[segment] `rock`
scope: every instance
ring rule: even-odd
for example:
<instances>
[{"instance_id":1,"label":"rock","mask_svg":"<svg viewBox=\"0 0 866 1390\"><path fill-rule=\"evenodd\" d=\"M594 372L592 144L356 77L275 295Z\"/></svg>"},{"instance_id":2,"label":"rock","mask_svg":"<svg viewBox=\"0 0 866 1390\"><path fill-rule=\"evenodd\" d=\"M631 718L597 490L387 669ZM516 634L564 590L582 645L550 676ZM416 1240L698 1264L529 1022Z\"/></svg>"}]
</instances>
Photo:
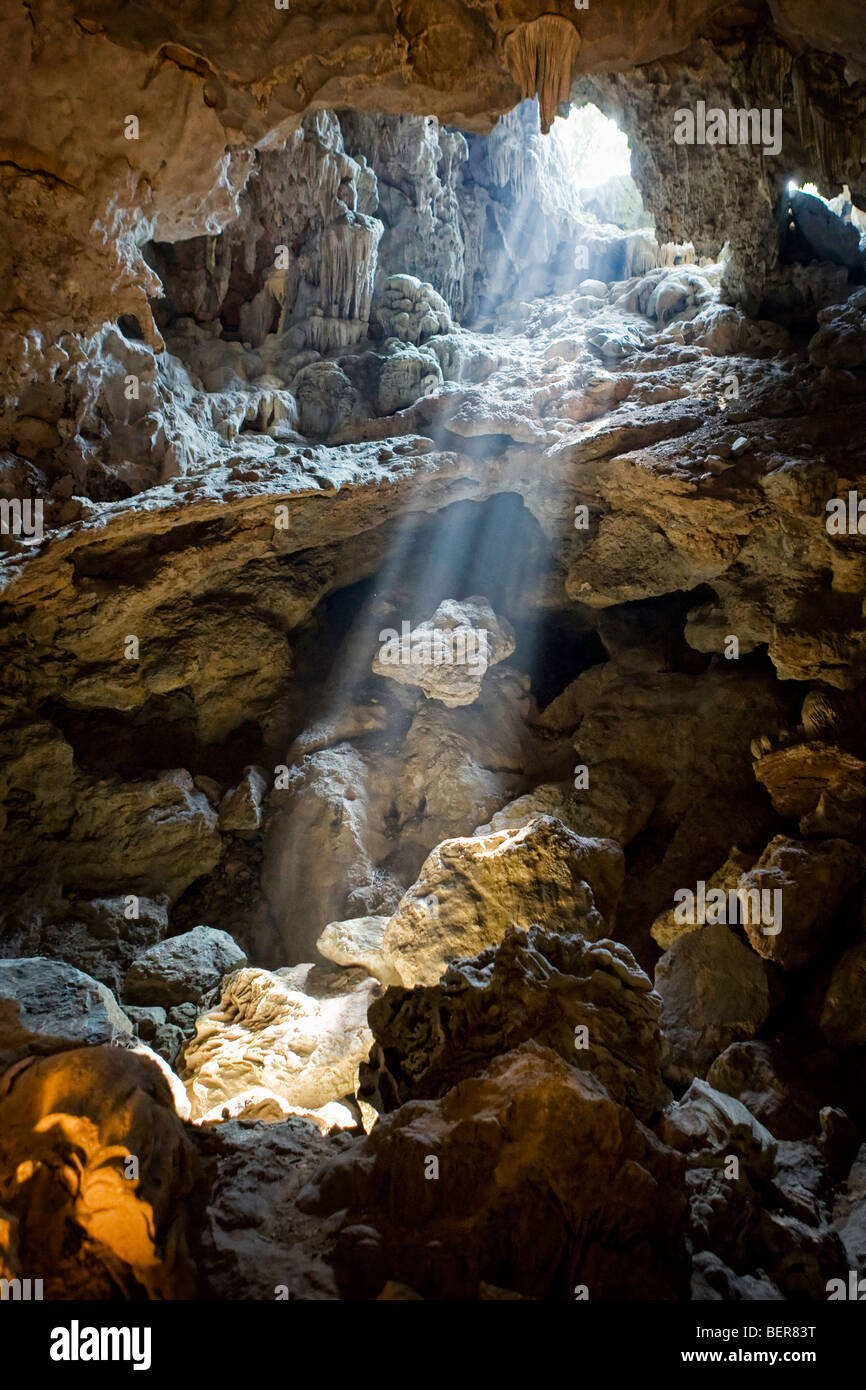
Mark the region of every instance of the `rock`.
<instances>
[{"instance_id":1,"label":"rock","mask_svg":"<svg viewBox=\"0 0 866 1390\"><path fill-rule=\"evenodd\" d=\"M745 913L744 894L750 894L748 912L744 925L749 940L758 954L788 970L800 968L812 958L823 944L834 916L845 894L866 872L866 856L847 841L839 839L802 842L778 836L771 841L753 868L741 876L739 883L741 908ZM760 893L760 902L753 895ZM772 913L773 923L767 926Z\"/></svg>"},{"instance_id":2,"label":"rock","mask_svg":"<svg viewBox=\"0 0 866 1390\"><path fill-rule=\"evenodd\" d=\"M156 1006L142 1006L126 1005L125 1012L132 1023L136 1034L146 1042L152 1042L158 1027L166 1023L166 1009Z\"/></svg>"},{"instance_id":3,"label":"rock","mask_svg":"<svg viewBox=\"0 0 866 1390\"><path fill-rule=\"evenodd\" d=\"M178 1027L181 1031L184 1037L190 1037L194 1031L196 1019L198 1014L198 1006L194 1003L190 1002L173 1006L167 1010L167 1020L168 1024Z\"/></svg>"},{"instance_id":4,"label":"rock","mask_svg":"<svg viewBox=\"0 0 866 1390\"><path fill-rule=\"evenodd\" d=\"M866 812L866 762L841 748L821 741L808 741L762 753L755 765L755 776L767 788L775 808L785 817L798 817L801 834L841 834L854 838L862 826Z\"/></svg>"},{"instance_id":5,"label":"rock","mask_svg":"<svg viewBox=\"0 0 866 1390\"><path fill-rule=\"evenodd\" d=\"M771 1177L774 1172L777 1144L773 1136L739 1100L716 1090L705 1081L696 1078L691 1083L681 1100L672 1104L665 1112L658 1126L659 1135L667 1145L683 1153L698 1151L707 1156L736 1153L748 1164L751 1177Z\"/></svg>"},{"instance_id":6,"label":"rock","mask_svg":"<svg viewBox=\"0 0 866 1390\"><path fill-rule=\"evenodd\" d=\"M817 313L818 329L808 344L809 359L818 366L847 369L856 368L866 361L866 290L859 289L844 304L833 304Z\"/></svg>"},{"instance_id":7,"label":"rock","mask_svg":"<svg viewBox=\"0 0 866 1390\"><path fill-rule=\"evenodd\" d=\"M866 1145L862 1145L836 1197L833 1209L833 1225L843 1244L850 1269L856 1270L859 1278L866 1275Z\"/></svg>"},{"instance_id":8,"label":"rock","mask_svg":"<svg viewBox=\"0 0 866 1390\"><path fill-rule=\"evenodd\" d=\"M680 937L705 925L707 920L705 911L700 921L696 904L695 921L678 921L677 917L682 915L676 906L668 909L657 917L650 930L651 936L663 950L668 950ZM726 894L737 888L741 875L752 867L754 857L743 853L734 847L723 865L706 880L706 895L711 894L715 890L721 890Z\"/></svg>"},{"instance_id":9,"label":"rock","mask_svg":"<svg viewBox=\"0 0 866 1390\"><path fill-rule=\"evenodd\" d=\"M659 1071L658 1019L662 1005L626 947L605 939L591 945L582 938L534 926L527 930L509 928L501 943L448 968L437 985L390 989L370 1006L369 1021L375 1041L368 1063L361 1064L361 1097L381 1111L390 1111L410 1100L440 1098L452 1086L485 1068L494 1058L531 1039L557 1053L565 1061L592 1073L615 1099L628 1106L641 1120L649 1120L665 1094Z\"/></svg>"},{"instance_id":10,"label":"rock","mask_svg":"<svg viewBox=\"0 0 866 1390\"><path fill-rule=\"evenodd\" d=\"M738 1275L710 1251L701 1251L694 1257L691 1298L696 1301L785 1301L784 1296L770 1280L749 1275Z\"/></svg>"},{"instance_id":11,"label":"rock","mask_svg":"<svg viewBox=\"0 0 866 1390\"><path fill-rule=\"evenodd\" d=\"M695 1252L696 1271L704 1269L703 1252L711 1252L710 1270L719 1261L735 1273L732 1297L757 1296L756 1285L769 1284L768 1297L775 1288L786 1298L826 1298L826 1280L837 1272L844 1251L829 1222L829 1185L818 1149L807 1144L775 1140L741 1103L696 1079L678 1104L671 1106L658 1126L660 1137L688 1160L690 1201L689 1240ZM743 1286L744 1277L755 1282Z\"/></svg>"},{"instance_id":12,"label":"rock","mask_svg":"<svg viewBox=\"0 0 866 1390\"><path fill-rule=\"evenodd\" d=\"M569 1066L547 1049L530 1042L494 1061L483 1075L465 1080L437 1101L412 1101L380 1120L364 1143L323 1166L298 1199L302 1211L322 1215L344 1211L334 1265L343 1298L376 1297L389 1277L406 1284L428 1298L477 1298L481 1280L535 1299L573 1299L575 1283L587 1286L590 1298L679 1297L687 1274L681 1233L684 1213L681 1160L611 1098L591 1075ZM620 1256L624 1230L630 1230L628 1262ZM424 1178L436 1158L440 1181Z\"/></svg>"},{"instance_id":13,"label":"rock","mask_svg":"<svg viewBox=\"0 0 866 1390\"><path fill-rule=\"evenodd\" d=\"M655 974L655 988L664 1002L661 1020L663 1075L672 1084L688 1085L695 1077L703 1076L714 1059L731 1043L753 1038L770 1013L770 1000L766 969L760 959L723 924L708 924L679 938L659 960Z\"/></svg>"},{"instance_id":14,"label":"rock","mask_svg":"<svg viewBox=\"0 0 866 1390\"><path fill-rule=\"evenodd\" d=\"M382 940L389 917L380 916L368 916L328 924L317 942L317 948L323 957L340 965L361 967L385 985L399 983L395 973L385 962L382 956Z\"/></svg>"},{"instance_id":15,"label":"rock","mask_svg":"<svg viewBox=\"0 0 866 1390\"><path fill-rule=\"evenodd\" d=\"M236 971L225 982L218 1007L198 1017L194 1039L186 1046L184 1080L196 1120L222 1108L253 1088L261 1088L291 1105L315 1111L356 1091L359 1062L366 1058L373 1037L367 1024L367 1008L380 989L376 981L355 971L323 971L316 967L304 966L280 972L249 968Z\"/></svg>"},{"instance_id":16,"label":"rock","mask_svg":"<svg viewBox=\"0 0 866 1390\"><path fill-rule=\"evenodd\" d=\"M291 1114L282 1119L252 1124L242 1118L192 1126L189 1135L213 1176L203 1221L199 1268L202 1282L213 1299L231 1300L233 1291L242 1291L246 1298L273 1301L280 1289L293 1299L333 1300L339 1297L332 1271L325 1258L329 1253L329 1237L320 1219L300 1212L295 1200L318 1166L353 1141L343 1134L326 1139L309 1119ZM273 1199L275 1192L281 1194L278 1204Z\"/></svg>"},{"instance_id":17,"label":"rock","mask_svg":"<svg viewBox=\"0 0 866 1390\"><path fill-rule=\"evenodd\" d=\"M246 956L234 940L225 932L206 926L198 926L192 930L166 940L142 953L127 972L125 992L132 1002L166 1007L198 1001L219 984L223 976L246 965Z\"/></svg>"},{"instance_id":18,"label":"rock","mask_svg":"<svg viewBox=\"0 0 866 1390\"><path fill-rule=\"evenodd\" d=\"M603 935L606 914L613 912L621 888L623 865L621 850L610 841L580 839L552 817L539 816L517 831L501 831L489 836L445 841L426 860L418 879L406 893L385 928L382 945L384 959L406 987L436 983L449 963L499 943L510 925L529 927L535 923L566 934L578 931L592 942Z\"/></svg>"},{"instance_id":19,"label":"rock","mask_svg":"<svg viewBox=\"0 0 866 1390\"><path fill-rule=\"evenodd\" d=\"M168 929L167 898L158 901L132 895L125 898L65 901L55 914L36 913L24 931L10 931L0 947L0 956L38 955L65 961L101 982L116 996L121 995L126 971L141 950L162 940Z\"/></svg>"},{"instance_id":20,"label":"rock","mask_svg":"<svg viewBox=\"0 0 866 1390\"><path fill-rule=\"evenodd\" d=\"M419 686L427 697L439 699L449 708L470 704L478 697L486 671L514 652L515 640L511 625L495 615L487 600L480 596L460 601L444 600L430 619L410 631L405 623L402 635L394 629L384 629L379 635L382 644L372 664L373 672L406 685Z\"/></svg>"},{"instance_id":21,"label":"rock","mask_svg":"<svg viewBox=\"0 0 866 1390\"><path fill-rule=\"evenodd\" d=\"M707 1084L739 1100L776 1138L786 1140L811 1138L819 1133L820 1094L827 1092L828 1081L826 1061L822 1069L817 1062L790 1056L783 1047L756 1040L732 1044L717 1057L707 1072Z\"/></svg>"},{"instance_id":22,"label":"rock","mask_svg":"<svg viewBox=\"0 0 866 1390\"><path fill-rule=\"evenodd\" d=\"M168 1085L153 1061L120 1047L97 1046L30 1060L0 1075L0 1169L5 1175L3 1206L11 1218L17 1244L9 1245L7 1224L0 1225L0 1272L4 1277L39 1272L47 1299L187 1299L195 1296L197 1279L191 1251L192 1212L201 1184L201 1167L175 1111Z\"/></svg>"},{"instance_id":23,"label":"rock","mask_svg":"<svg viewBox=\"0 0 866 1390\"><path fill-rule=\"evenodd\" d=\"M530 792L516 798L494 814L488 823L475 827L474 836L483 836L503 830L512 831L522 828L538 815L553 816L577 834L581 833L580 824L581 818L578 800L569 783L552 783L538 785Z\"/></svg>"},{"instance_id":24,"label":"rock","mask_svg":"<svg viewBox=\"0 0 866 1390\"><path fill-rule=\"evenodd\" d=\"M820 1018L821 1033L834 1048L844 1049L866 1045L866 941L860 941L847 951L835 967L831 975Z\"/></svg>"},{"instance_id":25,"label":"rock","mask_svg":"<svg viewBox=\"0 0 866 1390\"><path fill-rule=\"evenodd\" d=\"M379 869L393 847L385 832L385 814L388 803L375 757L368 759L349 742L310 754L289 771L289 787L271 794L264 838L262 883L282 947L282 960L310 959L325 925L332 921L391 912L403 891L386 870ZM310 865L315 861L316 873L311 876Z\"/></svg>"},{"instance_id":26,"label":"rock","mask_svg":"<svg viewBox=\"0 0 866 1390\"><path fill-rule=\"evenodd\" d=\"M220 846L217 819L205 796L196 790L187 771L177 770L158 774L152 781L124 783L112 778L97 784L79 802L77 817L67 851L71 860L63 878L68 887L108 893L131 892L157 900L164 893L173 902L194 880L211 871L219 858Z\"/></svg>"},{"instance_id":27,"label":"rock","mask_svg":"<svg viewBox=\"0 0 866 1390\"><path fill-rule=\"evenodd\" d=\"M219 810L219 829L244 833L254 832L261 827L263 812L263 802L268 790L268 782L262 770L255 767L247 767L238 786L229 790L221 800Z\"/></svg>"},{"instance_id":28,"label":"rock","mask_svg":"<svg viewBox=\"0 0 866 1390\"><path fill-rule=\"evenodd\" d=\"M856 228L833 212L822 199L798 189L789 194L789 202L794 221L816 259L854 268L862 264L859 246L859 235Z\"/></svg>"},{"instance_id":29,"label":"rock","mask_svg":"<svg viewBox=\"0 0 866 1390\"><path fill-rule=\"evenodd\" d=\"M102 984L66 963L36 957L23 959L0 960L0 1054L5 1062L24 1055L42 1055L66 1049L109 1043L116 1038L132 1036L133 1025L109 990Z\"/></svg>"}]
</instances>

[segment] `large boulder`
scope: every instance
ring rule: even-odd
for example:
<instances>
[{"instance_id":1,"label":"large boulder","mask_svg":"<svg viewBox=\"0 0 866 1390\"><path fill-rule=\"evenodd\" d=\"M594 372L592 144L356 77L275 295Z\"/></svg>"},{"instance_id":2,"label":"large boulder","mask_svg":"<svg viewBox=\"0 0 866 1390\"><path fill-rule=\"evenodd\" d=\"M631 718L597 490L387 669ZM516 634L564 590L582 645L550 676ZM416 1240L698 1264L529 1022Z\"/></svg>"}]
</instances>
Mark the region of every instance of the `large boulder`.
<instances>
[{"instance_id":1,"label":"large boulder","mask_svg":"<svg viewBox=\"0 0 866 1390\"><path fill-rule=\"evenodd\" d=\"M188 1002L196 1002L217 986L225 975L244 966L246 962L246 955L228 933L206 926L197 926L192 930L159 943L141 954L126 973L125 994L132 1003L168 1008Z\"/></svg>"},{"instance_id":2,"label":"large boulder","mask_svg":"<svg viewBox=\"0 0 866 1390\"><path fill-rule=\"evenodd\" d=\"M582 937L535 926L509 929L501 943L449 967L437 985L390 989L370 1006L369 1021L375 1040L369 1062L361 1067L362 1097L381 1111L390 1111L409 1100L438 1098L459 1081L479 1073L494 1057L532 1039L557 1053L564 1060L591 1072L616 1100L629 1106L640 1119L648 1120L666 1095L660 1076L658 1022L662 1003L626 947L607 939L591 944Z\"/></svg>"},{"instance_id":3,"label":"large boulder","mask_svg":"<svg viewBox=\"0 0 866 1390\"><path fill-rule=\"evenodd\" d=\"M770 996L766 965L724 923L708 924L679 938L657 963L654 986L662 998L663 1073L670 1083L687 1085L696 1077L703 1077L713 1060L731 1043L753 1038L770 1013Z\"/></svg>"},{"instance_id":4,"label":"large boulder","mask_svg":"<svg viewBox=\"0 0 866 1390\"><path fill-rule=\"evenodd\" d=\"M133 1026L108 988L65 962L36 957L0 961L0 1059L10 1061L16 1057L42 1054L89 1045L110 1043L116 1038L133 1036Z\"/></svg>"},{"instance_id":5,"label":"large boulder","mask_svg":"<svg viewBox=\"0 0 866 1390\"><path fill-rule=\"evenodd\" d=\"M578 932L592 942L605 934L605 921L611 921L622 886L623 858L620 848L611 841L579 838L553 817L540 815L518 830L444 841L428 857L417 880L407 891L385 929L382 944L383 957L405 986L436 983L449 963L499 943L509 927L539 924L564 933Z\"/></svg>"},{"instance_id":6,"label":"large boulder","mask_svg":"<svg viewBox=\"0 0 866 1390\"><path fill-rule=\"evenodd\" d=\"M225 983L218 1006L198 1018L194 1037L186 1049L183 1078L191 1101L193 1120L231 1105L234 1099L253 1089L284 1101L287 1106L315 1110L356 1092L359 1062L366 1057L373 1038L367 1023L367 1009L380 988L375 980L358 972L303 966L276 972L252 968L239 969ZM276 1103L266 1118L281 1118L285 1110Z\"/></svg>"},{"instance_id":7,"label":"large boulder","mask_svg":"<svg viewBox=\"0 0 866 1390\"><path fill-rule=\"evenodd\" d=\"M821 198L796 189L789 195L789 203L795 224L810 248L816 260L845 266L849 269L860 267L863 263L860 251L860 238L856 227L840 218Z\"/></svg>"},{"instance_id":8,"label":"large boulder","mask_svg":"<svg viewBox=\"0 0 866 1390\"><path fill-rule=\"evenodd\" d=\"M471 704L478 696L486 671L509 656L515 649L514 631L506 619L497 617L486 598L475 596L462 600L443 600L431 618L412 629L399 633L394 629L384 629L380 634L381 645L372 663L373 672L404 685L418 686L428 698L436 698L450 708Z\"/></svg>"},{"instance_id":9,"label":"large boulder","mask_svg":"<svg viewBox=\"0 0 866 1390\"><path fill-rule=\"evenodd\" d=\"M379 1120L367 1140L323 1166L299 1199L301 1210L321 1214L344 1213L333 1262L344 1297L376 1299L388 1279L402 1282L426 1298L475 1299L484 1281L532 1299L573 1300L579 1285L590 1299L661 1299L683 1297L687 1273L683 1229L685 1202L683 1163L588 1073L572 1067L548 1049L529 1042L492 1062L485 1074L462 1081L438 1101L412 1101Z\"/></svg>"},{"instance_id":10,"label":"large boulder","mask_svg":"<svg viewBox=\"0 0 866 1390\"><path fill-rule=\"evenodd\" d=\"M861 879L866 871L866 858L861 850L842 838L805 842L777 836L769 843L753 868L741 876L738 889L742 906L744 927L749 940L758 954L787 970L801 968L816 954L823 944L842 900L849 889Z\"/></svg>"},{"instance_id":11,"label":"large boulder","mask_svg":"<svg viewBox=\"0 0 866 1390\"><path fill-rule=\"evenodd\" d=\"M0 1074L0 1171L3 1175L3 1219L0 1223L0 1276L7 1278L37 1276L43 1279L45 1299L187 1299L195 1296L197 1280L190 1249L191 1214L202 1173L174 1106L169 1086L153 1060L120 1047L98 1046L36 1058Z\"/></svg>"}]
</instances>

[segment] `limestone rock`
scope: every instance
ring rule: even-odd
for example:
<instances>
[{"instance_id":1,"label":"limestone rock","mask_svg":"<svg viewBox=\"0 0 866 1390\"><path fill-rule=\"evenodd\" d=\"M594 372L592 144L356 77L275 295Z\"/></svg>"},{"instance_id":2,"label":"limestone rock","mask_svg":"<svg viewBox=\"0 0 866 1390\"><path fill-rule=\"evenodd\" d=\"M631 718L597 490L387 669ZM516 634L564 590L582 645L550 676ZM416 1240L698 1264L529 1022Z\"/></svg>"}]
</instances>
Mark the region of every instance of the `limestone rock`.
<instances>
[{"instance_id":1,"label":"limestone rock","mask_svg":"<svg viewBox=\"0 0 866 1390\"><path fill-rule=\"evenodd\" d=\"M380 1120L364 1143L322 1167L299 1199L303 1212L344 1213L334 1265L343 1297L376 1297L388 1278L404 1282L427 1298L477 1298L482 1279L531 1298L572 1299L575 1283L587 1285L590 1298L682 1297L684 1274L682 1163L588 1074L569 1066L547 1049L528 1043L494 1061L483 1075L462 1081L438 1101L412 1101ZM439 1182L424 1178L431 1157L438 1159ZM629 1260L622 1259L623 1239L628 1240Z\"/></svg>"},{"instance_id":2,"label":"limestone rock","mask_svg":"<svg viewBox=\"0 0 866 1390\"><path fill-rule=\"evenodd\" d=\"M826 1060L792 1057L783 1046L755 1040L732 1044L719 1055L708 1070L706 1080L713 1088L737 1099L779 1140L805 1139L815 1136L820 1130L819 1114L821 1093L827 1094L829 1079Z\"/></svg>"},{"instance_id":3,"label":"limestone rock","mask_svg":"<svg viewBox=\"0 0 866 1390\"><path fill-rule=\"evenodd\" d=\"M478 837L505 830L512 831L521 828L538 815L553 816L577 834L581 834L581 818L578 800L569 784L550 783L537 786L530 792L516 798L494 814L488 823L476 827L473 833Z\"/></svg>"},{"instance_id":4,"label":"limestone rock","mask_svg":"<svg viewBox=\"0 0 866 1390\"><path fill-rule=\"evenodd\" d=\"M310 959L323 928L331 921L392 911L401 894L401 888L380 866L393 847L386 836L387 783L380 759L369 757L349 742L311 753L289 770L289 786L271 794L264 838L262 883L282 947L282 960ZM316 874L310 875L311 864L316 863Z\"/></svg>"},{"instance_id":5,"label":"limestone rock","mask_svg":"<svg viewBox=\"0 0 866 1390\"><path fill-rule=\"evenodd\" d=\"M422 282L412 275L401 274L388 277L377 291L372 314L371 324L384 338L395 337L406 343L419 344L437 333L449 333L453 327L450 311L446 302L428 282Z\"/></svg>"},{"instance_id":6,"label":"limestone rock","mask_svg":"<svg viewBox=\"0 0 866 1390\"><path fill-rule=\"evenodd\" d=\"M605 917L614 910L621 888L623 864L621 852L613 842L581 839L552 817L541 816L514 832L502 831L489 836L446 841L432 852L385 928L382 947L384 957L406 987L437 982L447 964L499 943L510 925L529 927L535 923L566 934L579 932L592 942L604 934Z\"/></svg>"},{"instance_id":7,"label":"limestone rock","mask_svg":"<svg viewBox=\"0 0 866 1390\"><path fill-rule=\"evenodd\" d=\"M845 222L820 198L799 189L790 193L789 202L794 221L817 260L831 262L853 268L862 264L859 246L859 235L855 227Z\"/></svg>"},{"instance_id":8,"label":"limestone rock","mask_svg":"<svg viewBox=\"0 0 866 1390\"><path fill-rule=\"evenodd\" d=\"M244 966L247 958L235 941L225 932L206 926L197 926L193 930L165 940L141 954L127 972L125 992L132 1002L166 1007L196 1001L219 984L223 976Z\"/></svg>"},{"instance_id":9,"label":"limestone rock","mask_svg":"<svg viewBox=\"0 0 866 1390\"><path fill-rule=\"evenodd\" d=\"M866 290L857 290L844 304L835 304L820 310L817 315L819 327L808 346L810 360L818 366L850 369L861 365L866 359Z\"/></svg>"},{"instance_id":10,"label":"limestone rock","mask_svg":"<svg viewBox=\"0 0 866 1390\"><path fill-rule=\"evenodd\" d=\"M264 773L256 767L249 767L244 770L243 777L237 787L230 789L221 800L219 812L220 829L241 832L252 832L258 829L262 822L262 803L268 789L268 784Z\"/></svg>"},{"instance_id":11,"label":"limestone rock","mask_svg":"<svg viewBox=\"0 0 866 1390\"><path fill-rule=\"evenodd\" d=\"M804 835L818 833L857 836L866 815L866 763L852 753L832 744L811 740L763 752L755 764L755 776L766 787L777 810L786 817L799 817L799 828Z\"/></svg>"},{"instance_id":12,"label":"limestone rock","mask_svg":"<svg viewBox=\"0 0 866 1390\"><path fill-rule=\"evenodd\" d=\"M499 619L484 597L473 597L462 601L444 600L429 620L400 635L388 629L379 634L382 644L372 664L373 672L406 685L419 686L427 697L439 699L449 708L470 704L477 698L487 669L510 656L516 646L513 631L507 620Z\"/></svg>"},{"instance_id":13,"label":"limestone rock","mask_svg":"<svg viewBox=\"0 0 866 1390\"><path fill-rule=\"evenodd\" d=\"M800 968L820 949L844 894L866 873L866 856L847 841L839 839L803 842L777 836L766 848L754 867L739 878L739 894L761 893L761 917L751 907L744 923L746 934L757 953L788 970ZM781 903L781 917L768 927L763 907L764 903Z\"/></svg>"},{"instance_id":14,"label":"limestone rock","mask_svg":"<svg viewBox=\"0 0 866 1390\"><path fill-rule=\"evenodd\" d=\"M652 937L663 950L668 950L681 936L698 929L706 924L706 914L699 922L696 910L694 922L677 921L677 907L673 906L658 916L650 929ZM754 862L754 857L743 853L734 847L723 865L706 880L706 894L718 889L726 894L737 888L741 875L751 868Z\"/></svg>"},{"instance_id":15,"label":"limestone rock","mask_svg":"<svg viewBox=\"0 0 866 1390\"><path fill-rule=\"evenodd\" d=\"M45 1299L110 1299L119 1293L127 1299L183 1299L195 1296L197 1279L191 1252L191 1208L201 1182L200 1164L175 1112L168 1086L153 1062L121 1047L98 1046L30 1060L0 1073L0 1170L4 1174L3 1207L13 1218L17 1250L0 1236L0 1267L4 1276L18 1273L42 1277Z\"/></svg>"},{"instance_id":16,"label":"limestone rock","mask_svg":"<svg viewBox=\"0 0 866 1390\"><path fill-rule=\"evenodd\" d=\"M65 961L101 982L117 997L121 994L127 969L140 951L162 940L168 929L167 899L157 900L131 895L125 898L66 900L55 911L33 913L25 922L9 926L0 943L0 957L42 956Z\"/></svg>"},{"instance_id":17,"label":"limestone rock","mask_svg":"<svg viewBox=\"0 0 866 1390\"><path fill-rule=\"evenodd\" d=\"M389 918L382 916L367 916L328 924L316 943L320 954L339 965L361 967L385 985L400 983L394 971L386 964L382 955L382 941Z\"/></svg>"},{"instance_id":18,"label":"limestone rock","mask_svg":"<svg viewBox=\"0 0 866 1390\"><path fill-rule=\"evenodd\" d=\"M628 1106L642 1120L650 1119L664 1093L660 1077L658 1026L661 1002L626 948L606 939L591 945L583 939L534 926L527 930L509 928L501 943L448 968L438 984L407 989L393 988L371 1005L369 1020L375 1041L368 1063L361 1064L362 1097L386 1112L410 1100L438 1098L458 1082L481 1071L496 1056L531 1039L559 1054L566 1062L591 1072L615 1099Z\"/></svg>"},{"instance_id":19,"label":"limestone rock","mask_svg":"<svg viewBox=\"0 0 866 1390\"><path fill-rule=\"evenodd\" d=\"M778 1146L773 1136L739 1100L716 1090L705 1081L695 1078L681 1099L668 1108L658 1126L658 1131L664 1142L681 1152L698 1150L710 1156L735 1151L750 1163L750 1174L772 1176Z\"/></svg>"},{"instance_id":20,"label":"limestone rock","mask_svg":"<svg viewBox=\"0 0 866 1390\"><path fill-rule=\"evenodd\" d=\"M239 969L225 982L218 1007L198 1017L195 1036L186 1048L183 1078L191 1101L193 1119L199 1119L232 1103L250 1090L261 1088L293 1106L315 1111L356 1091L359 1062L366 1057L373 1037L367 1024L367 1008L380 989L376 981L357 972L325 972L306 965L278 973L254 968Z\"/></svg>"},{"instance_id":21,"label":"limestone rock","mask_svg":"<svg viewBox=\"0 0 866 1390\"><path fill-rule=\"evenodd\" d=\"M328 1262L330 1238L324 1223L299 1211L295 1200L318 1166L352 1142L346 1135L328 1139L306 1118L290 1115L264 1123L250 1123L242 1118L192 1126L190 1137L213 1176L203 1223L199 1267L203 1283L213 1299L230 1300L239 1294L246 1299L273 1301L279 1288L293 1299L315 1300L339 1298L333 1274Z\"/></svg>"},{"instance_id":22,"label":"limestone rock","mask_svg":"<svg viewBox=\"0 0 866 1390\"><path fill-rule=\"evenodd\" d=\"M723 924L708 924L679 938L657 963L654 986L664 1002L661 1020L663 1073L669 1082L686 1085L705 1074L711 1063L730 1043L753 1038L769 1014L770 1000L766 969L761 960Z\"/></svg>"},{"instance_id":23,"label":"limestone rock","mask_svg":"<svg viewBox=\"0 0 866 1390\"><path fill-rule=\"evenodd\" d=\"M866 1271L866 1144L860 1149L836 1198L833 1209L833 1224L842 1241L850 1268L856 1270L861 1279Z\"/></svg>"},{"instance_id":24,"label":"limestone rock","mask_svg":"<svg viewBox=\"0 0 866 1390\"><path fill-rule=\"evenodd\" d=\"M133 1026L107 987L64 962L35 958L0 960L0 1051L6 1061L25 1055L38 1055L82 1046L109 1043L116 1037L132 1036Z\"/></svg>"},{"instance_id":25,"label":"limestone rock","mask_svg":"<svg viewBox=\"0 0 866 1390\"><path fill-rule=\"evenodd\" d=\"M843 1049L866 1044L866 954L866 942L860 941L844 954L831 975L820 1018L820 1027L823 1034L834 1047Z\"/></svg>"}]
</instances>

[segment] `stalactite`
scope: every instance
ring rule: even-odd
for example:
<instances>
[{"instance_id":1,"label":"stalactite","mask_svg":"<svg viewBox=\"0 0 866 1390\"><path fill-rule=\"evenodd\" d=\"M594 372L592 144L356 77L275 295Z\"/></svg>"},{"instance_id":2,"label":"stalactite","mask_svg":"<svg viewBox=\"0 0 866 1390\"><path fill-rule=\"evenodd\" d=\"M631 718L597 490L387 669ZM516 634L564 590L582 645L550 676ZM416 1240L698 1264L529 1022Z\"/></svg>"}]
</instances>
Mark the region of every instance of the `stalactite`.
<instances>
[{"instance_id":1,"label":"stalactite","mask_svg":"<svg viewBox=\"0 0 866 1390\"><path fill-rule=\"evenodd\" d=\"M539 96L542 133L550 130L558 105L568 98L572 74L581 41L580 33L568 20L556 15L543 15L534 20L520 25L505 39L505 52L510 72L521 89L522 99Z\"/></svg>"}]
</instances>

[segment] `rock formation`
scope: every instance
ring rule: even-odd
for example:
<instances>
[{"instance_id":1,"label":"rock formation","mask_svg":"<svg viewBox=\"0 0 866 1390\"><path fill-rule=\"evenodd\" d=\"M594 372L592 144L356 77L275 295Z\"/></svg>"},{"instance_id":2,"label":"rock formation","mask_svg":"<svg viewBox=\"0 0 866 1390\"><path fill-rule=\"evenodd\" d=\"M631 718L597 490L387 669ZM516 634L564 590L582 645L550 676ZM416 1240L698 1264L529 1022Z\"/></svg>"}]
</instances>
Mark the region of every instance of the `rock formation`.
<instances>
[{"instance_id":1,"label":"rock formation","mask_svg":"<svg viewBox=\"0 0 866 1390\"><path fill-rule=\"evenodd\" d=\"M0 1278L43 1280L50 1299L814 1302L866 1275L866 459L866 47L855 6L826 12L794 0L732 8L447 0L448 4L128 5L31 1L7 16L0 144L0 233L9 258L0 311ZM582 183L566 118L591 102L628 136L632 171Z\"/></svg>"}]
</instances>

